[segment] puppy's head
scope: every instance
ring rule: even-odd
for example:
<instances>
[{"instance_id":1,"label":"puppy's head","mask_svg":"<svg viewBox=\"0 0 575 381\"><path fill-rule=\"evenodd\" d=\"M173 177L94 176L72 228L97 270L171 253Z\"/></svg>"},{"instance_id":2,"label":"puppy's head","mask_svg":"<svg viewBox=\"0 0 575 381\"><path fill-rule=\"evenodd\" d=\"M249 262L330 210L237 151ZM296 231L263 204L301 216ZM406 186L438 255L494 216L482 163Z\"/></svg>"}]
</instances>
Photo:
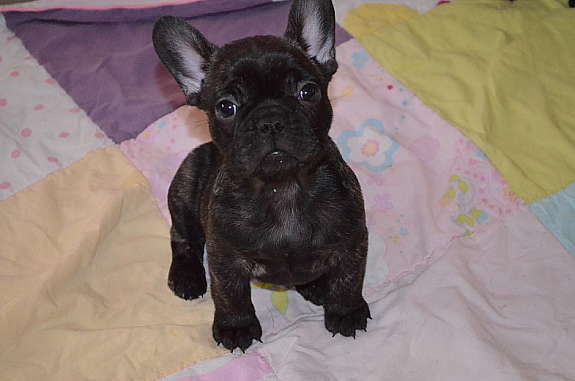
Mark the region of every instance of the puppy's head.
<instances>
[{"instance_id":1,"label":"puppy's head","mask_svg":"<svg viewBox=\"0 0 575 381\"><path fill-rule=\"evenodd\" d=\"M327 95L328 82L337 69L334 44L335 19L331 0L294 0L284 37L258 36L235 41L218 48L206 40L202 34L184 21L174 17L162 17L156 23L153 36L154 46L160 58L182 88L189 104L205 110L209 118L210 132L226 163L238 176L277 180L291 176L321 160L328 141L327 137L332 118L332 110Z\"/></svg>"}]
</instances>

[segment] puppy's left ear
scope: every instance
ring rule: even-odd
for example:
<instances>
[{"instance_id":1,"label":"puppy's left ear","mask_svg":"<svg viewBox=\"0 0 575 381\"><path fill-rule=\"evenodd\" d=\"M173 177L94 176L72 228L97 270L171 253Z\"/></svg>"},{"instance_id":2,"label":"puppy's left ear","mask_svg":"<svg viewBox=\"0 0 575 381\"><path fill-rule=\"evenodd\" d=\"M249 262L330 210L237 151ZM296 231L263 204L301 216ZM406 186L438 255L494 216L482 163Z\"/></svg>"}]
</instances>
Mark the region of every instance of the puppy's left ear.
<instances>
[{"instance_id":1,"label":"puppy's left ear","mask_svg":"<svg viewBox=\"0 0 575 381\"><path fill-rule=\"evenodd\" d=\"M338 66L335 57L335 12L331 0L294 0L290 12L285 37L295 42L312 58L319 64L328 81L336 71Z\"/></svg>"}]
</instances>

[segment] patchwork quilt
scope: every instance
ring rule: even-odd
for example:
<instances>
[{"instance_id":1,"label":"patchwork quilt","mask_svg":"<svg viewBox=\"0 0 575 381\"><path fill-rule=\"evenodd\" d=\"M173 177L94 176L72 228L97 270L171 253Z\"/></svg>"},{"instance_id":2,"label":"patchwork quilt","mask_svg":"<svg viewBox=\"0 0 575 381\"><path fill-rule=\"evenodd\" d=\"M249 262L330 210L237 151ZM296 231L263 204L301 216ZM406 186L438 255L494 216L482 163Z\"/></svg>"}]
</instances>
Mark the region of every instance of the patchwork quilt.
<instances>
[{"instance_id":1,"label":"patchwork quilt","mask_svg":"<svg viewBox=\"0 0 575 381\"><path fill-rule=\"evenodd\" d=\"M0 7L0 306L0 380L296 381L301 380L575 380L575 299L575 128L572 110L575 62L573 12L560 0L502 2L498 0L400 0L392 1L334 0L338 21L337 56L340 67L328 89L335 113L331 136L363 185L370 239L364 294L374 318L357 338L332 337L323 327L323 311L292 291L260 283L252 284L252 298L264 332L263 343L254 343L247 352L226 352L211 339L213 305L209 294L190 303L173 296L166 284L170 255L166 189L187 152L210 139L204 114L186 104L176 85L154 54L150 31L157 16L171 14L186 18L216 44L256 34L282 34L287 18L289 1L251 0L110 0L100 1L39 0Z\"/></svg>"}]
</instances>

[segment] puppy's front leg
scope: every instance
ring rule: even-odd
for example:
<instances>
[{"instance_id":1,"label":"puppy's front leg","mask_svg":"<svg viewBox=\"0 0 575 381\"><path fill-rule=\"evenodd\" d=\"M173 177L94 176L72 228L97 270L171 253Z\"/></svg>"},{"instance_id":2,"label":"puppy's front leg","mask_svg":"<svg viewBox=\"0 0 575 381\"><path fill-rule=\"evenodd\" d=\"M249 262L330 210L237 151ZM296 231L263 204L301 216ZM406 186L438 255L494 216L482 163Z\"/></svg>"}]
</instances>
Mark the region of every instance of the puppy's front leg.
<instances>
[{"instance_id":1,"label":"puppy's front leg","mask_svg":"<svg viewBox=\"0 0 575 381\"><path fill-rule=\"evenodd\" d=\"M172 220L171 236L172 258L168 279L168 285L177 296L187 300L197 298L205 293L207 289L207 285L203 260L205 237L200 216L201 203L205 195L211 168L217 168L218 159L213 144L207 143L196 148L184 161L178 170L170 186L168 194L168 204Z\"/></svg>"},{"instance_id":2,"label":"puppy's front leg","mask_svg":"<svg viewBox=\"0 0 575 381\"><path fill-rule=\"evenodd\" d=\"M213 324L213 337L217 343L232 351L237 347L244 351L249 347L254 339L259 341L263 332L256 316L254 307L251 301L251 294L250 279L242 270L235 267L233 261L227 256L219 255L211 250L208 245L209 255L209 266L211 281L211 292L215 307L215 312Z\"/></svg>"},{"instance_id":3,"label":"puppy's front leg","mask_svg":"<svg viewBox=\"0 0 575 381\"><path fill-rule=\"evenodd\" d=\"M329 286L324 304L325 322L326 329L334 335L338 334L355 337L356 330L365 330L367 326L367 319L371 317L369 307L362 295L362 290L366 263L367 247L367 238L366 240L350 251L339 256L338 260L334 267L326 275L326 281Z\"/></svg>"},{"instance_id":4,"label":"puppy's front leg","mask_svg":"<svg viewBox=\"0 0 575 381\"><path fill-rule=\"evenodd\" d=\"M204 238L202 231L193 231L192 234L174 224L171 229L170 236L171 234L172 261L168 277L168 286L177 296L186 300L191 300L199 297L205 293L207 289L207 284L205 274L205 270L202 263ZM181 233L182 229L187 233Z\"/></svg>"}]
</instances>

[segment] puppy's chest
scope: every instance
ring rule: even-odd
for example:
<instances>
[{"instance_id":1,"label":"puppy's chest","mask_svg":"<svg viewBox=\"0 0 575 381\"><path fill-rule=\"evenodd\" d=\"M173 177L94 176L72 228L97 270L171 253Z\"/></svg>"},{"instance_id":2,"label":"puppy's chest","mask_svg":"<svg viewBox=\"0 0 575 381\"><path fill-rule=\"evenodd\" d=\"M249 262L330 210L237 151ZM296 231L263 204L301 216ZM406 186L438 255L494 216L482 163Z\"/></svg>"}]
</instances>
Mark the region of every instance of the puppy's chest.
<instances>
[{"instance_id":1,"label":"puppy's chest","mask_svg":"<svg viewBox=\"0 0 575 381\"><path fill-rule=\"evenodd\" d=\"M283 249L308 249L325 245L330 239L329 234L332 221L321 212L322 206L321 200L312 200L302 192L293 189L281 190L277 189L277 194L273 192L252 197L240 198L221 203L218 208L221 212L215 222L219 227L218 231L225 237L227 242L241 251L261 251Z\"/></svg>"},{"instance_id":2,"label":"puppy's chest","mask_svg":"<svg viewBox=\"0 0 575 381\"><path fill-rule=\"evenodd\" d=\"M322 238L314 230L314 216L295 205L276 205L270 210L266 221L259 227L259 239L254 242L255 244L245 257L252 276L260 280L274 283L287 284L295 284L314 276L309 270L315 267L314 263L321 261L319 248L322 244Z\"/></svg>"},{"instance_id":3,"label":"puppy's chest","mask_svg":"<svg viewBox=\"0 0 575 381\"><path fill-rule=\"evenodd\" d=\"M315 231L314 227L318 225L319 221L310 203L306 200L298 197L286 198L279 197L260 200L256 200L246 205L241 206L243 216L245 216L243 229L248 233L254 234L254 249L298 248L307 247L320 238Z\"/></svg>"},{"instance_id":4,"label":"puppy's chest","mask_svg":"<svg viewBox=\"0 0 575 381\"><path fill-rule=\"evenodd\" d=\"M258 238L254 242L253 246L245 252L244 262L248 270L255 279L266 282L287 285L304 284L314 279L325 270L327 264L329 251L328 238L324 230L329 221L323 221L313 212L313 208L308 208L304 205L278 202L267 210L267 214L263 221L254 231ZM322 224L324 229L318 229Z\"/></svg>"},{"instance_id":5,"label":"puppy's chest","mask_svg":"<svg viewBox=\"0 0 575 381\"><path fill-rule=\"evenodd\" d=\"M240 202L227 204L226 220L226 230L218 229L227 243L236 253L238 262L242 268L261 281L285 285L302 284L313 280L326 269L342 235L340 223L343 211L338 208L327 210L322 199L311 199L298 192L293 192L243 200Z\"/></svg>"},{"instance_id":6,"label":"puppy's chest","mask_svg":"<svg viewBox=\"0 0 575 381\"><path fill-rule=\"evenodd\" d=\"M261 221L261 227L262 235L260 243L262 247L270 246L271 247L297 247L308 244L309 238L313 238L313 227L316 219L314 215L303 206L291 201L281 201L274 204L269 204L267 210L263 210L260 216L255 219L255 225L258 226L258 220Z\"/></svg>"}]
</instances>

